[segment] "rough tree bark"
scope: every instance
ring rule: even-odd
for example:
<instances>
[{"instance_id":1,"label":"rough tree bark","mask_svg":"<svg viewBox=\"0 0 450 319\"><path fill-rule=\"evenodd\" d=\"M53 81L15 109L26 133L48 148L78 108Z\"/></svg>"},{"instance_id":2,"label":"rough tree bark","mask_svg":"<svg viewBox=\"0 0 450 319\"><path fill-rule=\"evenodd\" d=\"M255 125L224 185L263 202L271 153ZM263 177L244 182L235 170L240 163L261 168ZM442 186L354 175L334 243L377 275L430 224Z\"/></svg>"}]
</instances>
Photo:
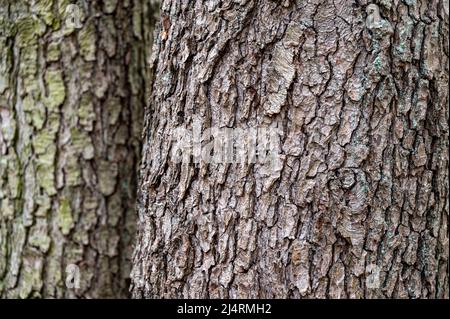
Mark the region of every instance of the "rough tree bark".
<instances>
[{"instance_id":1,"label":"rough tree bark","mask_svg":"<svg viewBox=\"0 0 450 319\"><path fill-rule=\"evenodd\" d=\"M162 3L160 34L154 45L153 66L155 74L151 107L146 111L144 149L140 180L138 237L133 259L132 290L134 297L259 298L448 298L448 19L448 0L379 0L374 3L364 0L312 0L166 1ZM175 129L184 125L191 129L194 117L200 118L202 129L213 127L247 128L252 127L271 127L280 129L279 141L280 165L272 167L259 163L245 165L213 163L179 163L171 160L172 136ZM378 273L379 285L369 285L368 281L374 274Z\"/></svg>"},{"instance_id":2,"label":"rough tree bark","mask_svg":"<svg viewBox=\"0 0 450 319\"><path fill-rule=\"evenodd\" d=\"M149 87L148 60L155 6L152 0L141 1L133 0L76 1L77 7L69 7L74 1L58 0L42 0L34 1L0 0L0 297L6 298L47 297L85 297L124 297L128 295L130 263L135 227L135 195L137 166L140 151L141 119L146 98L143 88ZM66 273L66 269L73 271L71 263L79 267L80 287L75 289L76 274Z\"/></svg>"}]
</instances>

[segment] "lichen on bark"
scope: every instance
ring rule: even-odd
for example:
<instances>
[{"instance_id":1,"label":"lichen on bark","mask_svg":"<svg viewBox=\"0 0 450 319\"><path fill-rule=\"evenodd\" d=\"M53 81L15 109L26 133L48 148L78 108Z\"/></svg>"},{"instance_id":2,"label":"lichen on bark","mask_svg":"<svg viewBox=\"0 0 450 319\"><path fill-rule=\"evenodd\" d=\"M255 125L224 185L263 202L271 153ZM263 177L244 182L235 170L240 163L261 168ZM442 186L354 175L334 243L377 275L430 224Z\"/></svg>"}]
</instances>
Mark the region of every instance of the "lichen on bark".
<instances>
[{"instance_id":1,"label":"lichen on bark","mask_svg":"<svg viewBox=\"0 0 450 319\"><path fill-rule=\"evenodd\" d=\"M0 298L90 298L113 297L120 298L128 296L128 284L131 249L135 226L134 209L137 165L139 160L141 125L137 119L142 117L148 87L147 61L151 47L153 24L158 10L154 1L67 1L63 0L25 1L0 0ZM66 286L66 266L75 264L80 270L80 287L76 289ZM133 26L137 18L142 25L141 36L136 38ZM131 86L141 88L132 91ZM114 114L114 120L107 115Z\"/></svg>"}]
</instances>

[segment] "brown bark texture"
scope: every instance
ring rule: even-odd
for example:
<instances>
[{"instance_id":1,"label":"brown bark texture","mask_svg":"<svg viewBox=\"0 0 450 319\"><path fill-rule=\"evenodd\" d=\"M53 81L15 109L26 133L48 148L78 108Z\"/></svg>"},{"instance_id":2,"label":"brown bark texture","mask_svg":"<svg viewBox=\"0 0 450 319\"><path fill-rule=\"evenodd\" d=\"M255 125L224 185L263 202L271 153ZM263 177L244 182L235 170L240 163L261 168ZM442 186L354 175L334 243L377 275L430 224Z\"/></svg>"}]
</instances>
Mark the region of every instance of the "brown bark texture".
<instances>
[{"instance_id":1,"label":"brown bark texture","mask_svg":"<svg viewBox=\"0 0 450 319\"><path fill-rule=\"evenodd\" d=\"M146 96L143 88L150 87L147 64L152 38L154 1L118 0L90 1L42 0L32 1L0 0L0 298L75 298L127 297L128 293L131 254L136 222L135 205L136 176L140 150L141 122Z\"/></svg>"},{"instance_id":2,"label":"brown bark texture","mask_svg":"<svg viewBox=\"0 0 450 319\"><path fill-rule=\"evenodd\" d=\"M152 67L155 75L150 105L145 114L144 144L138 199L138 236L133 259L132 292L136 298L448 298L448 42L448 0L310 0L166 1L162 3L159 33L153 48ZM201 128L277 128L280 140L274 147L281 157L277 165L262 163L178 162L172 160L173 132L180 127L193 128L195 119L200 119Z\"/></svg>"}]
</instances>

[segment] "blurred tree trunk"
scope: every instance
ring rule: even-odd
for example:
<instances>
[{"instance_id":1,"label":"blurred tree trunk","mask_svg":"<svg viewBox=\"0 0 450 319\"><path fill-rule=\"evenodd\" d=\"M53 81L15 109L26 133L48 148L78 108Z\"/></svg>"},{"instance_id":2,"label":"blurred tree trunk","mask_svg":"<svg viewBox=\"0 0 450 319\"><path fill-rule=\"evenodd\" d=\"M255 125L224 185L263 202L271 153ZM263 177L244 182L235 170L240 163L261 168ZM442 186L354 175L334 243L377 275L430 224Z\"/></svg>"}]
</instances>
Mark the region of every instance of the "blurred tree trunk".
<instances>
[{"instance_id":1,"label":"blurred tree trunk","mask_svg":"<svg viewBox=\"0 0 450 319\"><path fill-rule=\"evenodd\" d=\"M141 120L146 98L144 88L149 86L148 59L151 46L154 20L157 10L153 0L106 1L78 1L52 0L32 1L0 0L0 292L0 297L7 298L45 297L66 298L126 297L128 293L131 250L135 229L135 198L137 165L140 151ZM79 272L79 286L77 282L77 268Z\"/></svg>"},{"instance_id":2,"label":"blurred tree trunk","mask_svg":"<svg viewBox=\"0 0 450 319\"><path fill-rule=\"evenodd\" d=\"M138 198L139 204L138 240L133 259L132 290L134 297L257 298L448 298L448 1L378 1L376 5L364 0L264 1L215 1L187 3L167 0L162 2L160 33L154 48L153 68L155 73L151 107L146 113L144 152ZM253 127L279 129L279 140L272 150L279 153L280 162L232 163L178 162L170 157L176 141L172 141L177 127L191 129L198 118L202 129L226 127L245 130ZM243 143L246 135L240 135L236 142Z\"/></svg>"}]
</instances>

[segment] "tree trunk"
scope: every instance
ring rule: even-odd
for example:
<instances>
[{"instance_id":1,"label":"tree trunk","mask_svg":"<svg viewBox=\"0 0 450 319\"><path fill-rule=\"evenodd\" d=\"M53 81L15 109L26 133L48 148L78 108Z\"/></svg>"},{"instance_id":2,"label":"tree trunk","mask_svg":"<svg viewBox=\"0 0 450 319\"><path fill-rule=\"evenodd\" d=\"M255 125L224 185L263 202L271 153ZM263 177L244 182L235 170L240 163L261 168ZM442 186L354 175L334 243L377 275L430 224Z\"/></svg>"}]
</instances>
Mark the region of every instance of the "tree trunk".
<instances>
[{"instance_id":1,"label":"tree trunk","mask_svg":"<svg viewBox=\"0 0 450 319\"><path fill-rule=\"evenodd\" d=\"M268 1L260 0L189 2L164 0L162 4L160 33L154 47L152 105L146 112L143 157L138 199L139 213L137 245L133 256L132 289L133 297L168 298L448 298L448 46L448 0L378 1L374 5L365 0ZM181 150L175 137L180 127L195 135L196 120L203 134L208 129L231 128L238 132L234 147L247 143L251 129L278 131L270 150L279 160L265 161L262 151L256 161L209 161L208 156L202 157L192 140L181 145L193 153L179 161L171 150ZM211 140L202 139L201 152ZM214 146L205 153L214 154L219 148ZM262 138L257 145L268 141Z\"/></svg>"},{"instance_id":2,"label":"tree trunk","mask_svg":"<svg viewBox=\"0 0 450 319\"><path fill-rule=\"evenodd\" d=\"M0 0L0 245L0 297L12 298L43 297L67 298L124 297L128 295L130 263L136 218L134 210L137 166L140 150L141 121L146 97L142 87L150 87L147 64L155 9L153 0L140 1L132 0L77 1L76 5L64 0L18 1L14 0Z\"/></svg>"}]
</instances>

